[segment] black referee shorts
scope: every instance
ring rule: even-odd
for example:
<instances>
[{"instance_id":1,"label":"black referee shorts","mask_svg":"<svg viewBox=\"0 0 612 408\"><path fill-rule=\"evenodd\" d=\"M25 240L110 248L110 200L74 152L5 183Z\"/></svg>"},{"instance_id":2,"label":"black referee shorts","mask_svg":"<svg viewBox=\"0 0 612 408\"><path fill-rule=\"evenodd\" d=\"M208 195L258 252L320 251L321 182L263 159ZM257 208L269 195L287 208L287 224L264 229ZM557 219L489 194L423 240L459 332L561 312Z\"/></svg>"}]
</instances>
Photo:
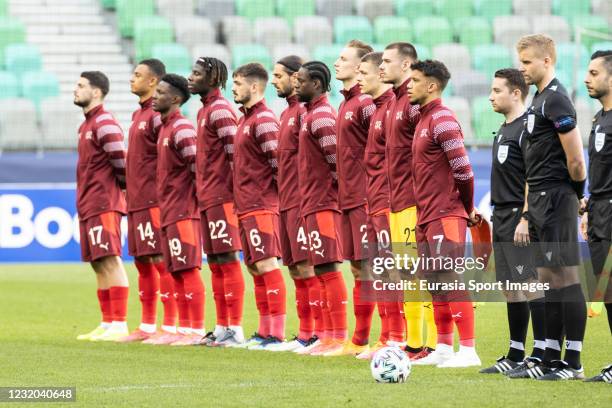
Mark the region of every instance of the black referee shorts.
<instances>
[{"instance_id":1,"label":"black referee shorts","mask_svg":"<svg viewBox=\"0 0 612 408\"><path fill-rule=\"evenodd\" d=\"M522 209L522 205L513 207L495 207L492 215L493 231L493 244L496 279L501 282L507 281L514 282L521 282L530 279L537 279L537 273L534 265L533 256L533 245L526 247L518 247L514 245L514 235L516 227L521 219Z\"/></svg>"},{"instance_id":2,"label":"black referee shorts","mask_svg":"<svg viewBox=\"0 0 612 408\"><path fill-rule=\"evenodd\" d=\"M608 254L612 238L612 198L602 199L596 199L590 198L588 204L588 228L587 230L589 250L593 267L593 272L598 276L601 272Z\"/></svg>"},{"instance_id":3,"label":"black referee shorts","mask_svg":"<svg viewBox=\"0 0 612 408\"><path fill-rule=\"evenodd\" d=\"M528 198L530 240L535 243L534 259L536 267L546 267L551 268L563 266L576 266L580 264L580 251L578 241L578 200L576 194L569 184L562 184L543 191L529 191Z\"/></svg>"}]
</instances>

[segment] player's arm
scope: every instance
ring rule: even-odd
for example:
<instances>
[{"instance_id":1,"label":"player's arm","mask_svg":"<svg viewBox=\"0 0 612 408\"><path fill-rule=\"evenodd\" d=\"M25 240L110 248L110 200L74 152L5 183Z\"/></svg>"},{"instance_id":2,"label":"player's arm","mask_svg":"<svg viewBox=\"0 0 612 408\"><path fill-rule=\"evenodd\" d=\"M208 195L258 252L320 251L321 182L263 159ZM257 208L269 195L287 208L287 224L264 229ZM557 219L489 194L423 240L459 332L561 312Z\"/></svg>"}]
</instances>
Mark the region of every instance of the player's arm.
<instances>
[{"instance_id":1,"label":"player's arm","mask_svg":"<svg viewBox=\"0 0 612 408\"><path fill-rule=\"evenodd\" d=\"M515 245L520 246L528 246L530 242L528 225L528 221L526 217L528 213L528 192L529 190L528 183L525 183L525 188L524 203L521 218L515 230L514 239Z\"/></svg>"},{"instance_id":2,"label":"player's arm","mask_svg":"<svg viewBox=\"0 0 612 408\"><path fill-rule=\"evenodd\" d=\"M262 152L266 157L272 171L273 178L276 179L278 171L278 161L277 156L279 127L276 119L265 116L263 120L259 123L257 125L255 129L255 136L256 140L259 145Z\"/></svg>"},{"instance_id":3,"label":"player's arm","mask_svg":"<svg viewBox=\"0 0 612 408\"><path fill-rule=\"evenodd\" d=\"M194 127L182 127L174 132L173 138L174 146L184 162L190 169L193 179L195 180L196 141L197 136Z\"/></svg>"},{"instance_id":4,"label":"player's arm","mask_svg":"<svg viewBox=\"0 0 612 408\"><path fill-rule=\"evenodd\" d=\"M234 141L237 129L237 125L235 115L228 109L230 108L224 106L211 112L210 117L210 123L218 137L221 141L224 147L225 152L231 168L233 169L233 163Z\"/></svg>"},{"instance_id":5,"label":"player's arm","mask_svg":"<svg viewBox=\"0 0 612 408\"><path fill-rule=\"evenodd\" d=\"M320 149L328 164L332 178L337 182L336 153L337 148L336 121L333 115L330 113L313 118L311 125L311 132L314 138L318 141Z\"/></svg>"},{"instance_id":6,"label":"player's arm","mask_svg":"<svg viewBox=\"0 0 612 408\"><path fill-rule=\"evenodd\" d=\"M113 169L114 174L121 189L125 189L126 185L126 152L123 133L121 129L116 123L108 122L104 122L96 129L96 134L98 142L106 154L108 160Z\"/></svg>"},{"instance_id":7,"label":"player's arm","mask_svg":"<svg viewBox=\"0 0 612 408\"><path fill-rule=\"evenodd\" d=\"M363 128L367 131L369 128L371 119L374 114L376 110L376 107L372 100L369 100L369 103L361 105L360 114L361 121Z\"/></svg>"}]
</instances>

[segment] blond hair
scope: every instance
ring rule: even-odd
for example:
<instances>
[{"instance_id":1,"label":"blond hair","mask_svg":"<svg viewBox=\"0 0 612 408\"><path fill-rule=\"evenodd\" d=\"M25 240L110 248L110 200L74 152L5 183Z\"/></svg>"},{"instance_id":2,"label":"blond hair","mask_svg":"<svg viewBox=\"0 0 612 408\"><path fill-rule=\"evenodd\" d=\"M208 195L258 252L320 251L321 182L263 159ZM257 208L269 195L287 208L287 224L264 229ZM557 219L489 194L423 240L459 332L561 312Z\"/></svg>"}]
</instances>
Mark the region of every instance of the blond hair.
<instances>
[{"instance_id":1,"label":"blond hair","mask_svg":"<svg viewBox=\"0 0 612 408\"><path fill-rule=\"evenodd\" d=\"M549 36L544 34L534 34L521 37L518 42L516 46L517 51L520 52L528 48L532 48L536 51L536 55L541 58L550 57L554 64L556 61L556 52L555 43L553 39Z\"/></svg>"},{"instance_id":2,"label":"blond hair","mask_svg":"<svg viewBox=\"0 0 612 408\"><path fill-rule=\"evenodd\" d=\"M361 59L365 55L374 51L372 47L364 42L360 41L361 40L354 39L347 43L346 46L348 48L352 48L356 49L358 57L359 58Z\"/></svg>"}]
</instances>

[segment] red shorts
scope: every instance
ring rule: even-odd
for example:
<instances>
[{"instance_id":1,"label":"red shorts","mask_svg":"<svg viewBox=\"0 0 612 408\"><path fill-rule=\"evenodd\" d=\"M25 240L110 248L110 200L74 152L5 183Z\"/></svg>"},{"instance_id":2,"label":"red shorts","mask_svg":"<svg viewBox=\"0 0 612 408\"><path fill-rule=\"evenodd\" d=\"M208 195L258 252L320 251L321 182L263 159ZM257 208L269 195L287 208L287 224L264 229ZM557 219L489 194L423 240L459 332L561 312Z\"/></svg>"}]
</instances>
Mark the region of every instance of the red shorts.
<instances>
[{"instance_id":1,"label":"red shorts","mask_svg":"<svg viewBox=\"0 0 612 408\"><path fill-rule=\"evenodd\" d=\"M200 213L203 245L203 249L206 254L219 254L241 250L238 219L234 211L234 206L232 202L227 202L220 205L208 208Z\"/></svg>"},{"instance_id":2,"label":"red shorts","mask_svg":"<svg viewBox=\"0 0 612 408\"><path fill-rule=\"evenodd\" d=\"M367 245L368 241L367 236L367 215L366 206L361 206L352 209L343 211L341 223L341 246L344 259L353 261L366 259L367 255Z\"/></svg>"},{"instance_id":3,"label":"red shorts","mask_svg":"<svg viewBox=\"0 0 612 408\"><path fill-rule=\"evenodd\" d=\"M184 219L168 225L161 229L161 235L163 243L162 247L165 262L169 271L176 272L183 270L195 268L200 268L202 263L201 236L199 223L197 219Z\"/></svg>"},{"instance_id":4,"label":"red shorts","mask_svg":"<svg viewBox=\"0 0 612 408\"><path fill-rule=\"evenodd\" d=\"M343 260L340 244L340 238L339 224L342 218L341 214L330 210L313 213L305 216L304 221L309 241L309 260L311 264L315 266L335 262L342 262Z\"/></svg>"},{"instance_id":5,"label":"red shorts","mask_svg":"<svg viewBox=\"0 0 612 408\"><path fill-rule=\"evenodd\" d=\"M309 254L308 245L308 241L304 226L303 218L301 217L299 207L296 207L280 212L280 240L283 263L287 266L292 266L300 262L308 260Z\"/></svg>"},{"instance_id":6,"label":"red shorts","mask_svg":"<svg viewBox=\"0 0 612 408\"><path fill-rule=\"evenodd\" d=\"M162 253L161 245L160 226L160 211L159 207L154 207L128 213L128 250L130 255L136 256L158 255Z\"/></svg>"},{"instance_id":7,"label":"red shorts","mask_svg":"<svg viewBox=\"0 0 612 408\"><path fill-rule=\"evenodd\" d=\"M121 256L122 252L121 235L120 223L121 223L122 214L118 212L106 212L86 219L79 222L81 252L81 259L85 262L91 262L107 256Z\"/></svg>"},{"instance_id":8,"label":"red shorts","mask_svg":"<svg viewBox=\"0 0 612 408\"><path fill-rule=\"evenodd\" d=\"M440 257L456 259L465 257L465 248L467 225L467 220L460 217L446 217L440 219L434 220L424 225L418 225L416 229L416 236L419 253L419 256L423 256L433 258Z\"/></svg>"},{"instance_id":9,"label":"red shorts","mask_svg":"<svg viewBox=\"0 0 612 408\"><path fill-rule=\"evenodd\" d=\"M248 213L239 218L240 236L242 245L245 264L252 265L259 261L270 258L276 258L280 257L279 227L279 216L271 211L265 210L261 210Z\"/></svg>"},{"instance_id":10,"label":"red shorts","mask_svg":"<svg viewBox=\"0 0 612 408\"><path fill-rule=\"evenodd\" d=\"M389 215L389 209L385 209L374 214L369 215L367 227L368 237L369 258L392 256L392 249L390 232Z\"/></svg>"}]
</instances>

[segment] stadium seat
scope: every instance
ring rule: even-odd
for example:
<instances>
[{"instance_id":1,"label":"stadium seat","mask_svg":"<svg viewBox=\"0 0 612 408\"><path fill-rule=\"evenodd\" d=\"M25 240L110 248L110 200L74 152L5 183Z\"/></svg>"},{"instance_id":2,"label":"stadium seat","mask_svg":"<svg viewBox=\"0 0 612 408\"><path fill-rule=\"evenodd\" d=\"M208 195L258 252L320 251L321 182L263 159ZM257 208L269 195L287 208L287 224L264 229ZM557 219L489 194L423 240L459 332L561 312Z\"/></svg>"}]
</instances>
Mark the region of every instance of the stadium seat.
<instances>
[{"instance_id":1,"label":"stadium seat","mask_svg":"<svg viewBox=\"0 0 612 408\"><path fill-rule=\"evenodd\" d=\"M288 55L295 55L299 56L303 58L305 62L310 60L309 54L309 50L305 46L301 44L288 43L286 44L281 44L274 47L272 53L272 59L273 63Z\"/></svg>"},{"instance_id":2,"label":"stadium seat","mask_svg":"<svg viewBox=\"0 0 612 408\"><path fill-rule=\"evenodd\" d=\"M231 55L227 47L221 44L202 44L200 45L195 45L192 49L192 59L194 62L199 58L204 56L216 58L224 62L229 71L232 66L232 60Z\"/></svg>"},{"instance_id":3,"label":"stadium seat","mask_svg":"<svg viewBox=\"0 0 612 408\"><path fill-rule=\"evenodd\" d=\"M487 96L481 96L476 98L472 102L472 121L474 132L474 139L485 144L492 144L495 133L496 134L504 120L503 115L495 112L492 108Z\"/></svg>"},{"instance_id":4,"label":"stadium seat","mask_svg":"<svg viewBox=\"0 0 612 408\"><path fill-rule=\"evenodd\" d=\"M291 32L288 24L286 20L280 17L264 17L255 19L253 32L256 43L265 45L268 49L272 49L275 45L284 44L291 41Z\"/></svg>"},{"instance_id":5,"label":"stadium seat","mask_svg":"<svg viewBox=\"0 0 612 408\"><path fill-rule=\"evenodd\" d=\"M26 98L31 99L34 103L38 110L40 106L41 101L47 98L59 96L60 92L60 88L58 79L54 73L43 71L37 72L28 72L22 75L21 82L22 80L22 95Z\"/></svg>"},{"instance_id":6,"label":"stadium seat","mask_svg":"<svg viewBox=\"0 0 612 408\"><path fill-rule=\"evenodd\" d=\"M358 39L367 43L371 43L373 40L373 30L371 25L367 18L363 16L338 16L334 18L334 38L336 43L344 44L354 39Z\"/></svg>"},{"instance_id":7,"label":"stadium seat","mask_svg":"<svg viewBox=\"0 0 612 408\"><path fill-rule=\"evenodd\" d=\"M597 42L592 44L590 52L591 54L599 50L612 50L612 41L606 41L602 42Z\"/></svg>"},{"instance_id":8,"label":"stadium seat","mask_svg":"<svg viewBox=\"0 0 612 408\"><path fill-rule=\"evenodd\" d=\"M223 16L231 16L235 14L235 0L196 0L196 9L198 14L207 16L215 25Z\"/></svg>"},{"instance_id":9,"label":"stadium seat","mask_svg":"<svg viewBox=\"0 0 612 408\"><path fill-rule=\"evenodd\" d=\"M26 42L25 26L17 19L3 16L0 19L0 65L4 65L4 49L7 45L17 43L22 43Z\"/></svg>"},{"instance_id":10,"label":"stadium seat","mask_svg":"<svg viewBox=\"0 0 612 408\"><path fill-rule=\"evenodd\" d=\"M471 122L471 111L469 102L467 99L460 97L448 97L443 99L443 103L454 112L461 126L465 141L471 141L473 138L473 132Z\"/></svg>"},{"instance_id":11,"label":"stadium seat","mask_svg":"<svg viewBox=\"0 0 612 408\"><path fill-rule=\"evenodd\" d=\"M474 0L474 10L476 15L484 17L490 20L497 16L504 15L512 15L512 0Z\"/></svg>"},{"instance_id":12,"label":"stadium seat","mask_svg":"<svg viewBox=\"0 0 612 408\"><path fill-rule=\"evenodd\" d=\"M399 16L407 17L411 19L433 15L434 13L434 2L431 0L395 0L395 6L396 14Z\"/></svg>"},{"instance_id":13,"label":"stadium seat","mask_svg":"<svg viewBox=\"0 0 612 408\"><path fill-rule=\"evenodd\" d=\"M443 17L420 17L415 20L414 27L415 40L417 43L432 47L438 44L453 42L453 37L451 27L447 19Z\"/></svg>"},{"instance_id":14,"label":"stadium seat","mask_svg":"<svg viewBox=\"0 0 612 408\"><path fill-rule=\"evenodd\" d=\"M372 22L376 17L383 16L388 16L393 15L393 4L392 0L355 0L355 6L357 14L358 15L367 17Z\"/></svg>"},{"instance_id":15,"label":"stadium seat","mask_svg":"<svg viewBox=\"0 0 612 408\"><path fill-rule=\"evenodd\" d=\"M223 43L224 42L229 48L236 44L240 44L251 43L253 38L252 33L251 21L245 17L237 16L226 16L221 19L221 30Z\"/></svg>"},{"instance_id":16,"label":"stadium seat","mask_svg":"<svg viewBox=\"0 0 612 408\"><path fill-rule=\"evenodd\" d=\"M9 14L8 12L9 0L0 0L0 16L4 16Z\"/></svg>"},{"instance_id":17,"label":"stadium seat","mask_svg":"<svg viewBox=\"0 0 612 408\"><path fill-rule=\"evenodd\" d=\"M167 72L183 74L190 69L192 62L191 58L187 49L184 45L175 43L166 43L164 44L155 44L152 48L151 56L164 62Z\"/></svg>"},{"instance_id":18,"label":"stadium seat","mask_svg":"<svg viewBox=\"0 0 612 408\"><path fill-rule=\"evenodd\" d=\"M5 65L7 70L18 76L20 76L27 72L36 71L40 71L42 68L42 60L40 52L36 46L28 44L10 44L5 49Z\"/></svg>"},{"instance_id":19,"label":"stadium seat","mask_svg":"<svg viewBox=\"0 0 612 408\"><path fill-rule=\"evenodd\" d=\"M117 22L121 36L130 38L134 36L135 24L136 18L146 16L153 15L155 12L155 7L154 0L116 0L116 8Z\"/></svg>"},{"instance_id":20,"label":"stadium seat","mask_svg":"<svg viewBox=\"0 0 612 408\"><path fill-rule=\"evenodd\" d=\"M554 39L556 43L567 42L571 40L571 35L569 25L564 17L553 15L541 15L532 17L532 24L535 31L549 35Z\"/></svg>"},{"instance_id":21,"label":"stadium seat","mask_svg":"<svg viewBox=\"0 0 612 408\"><path fill-rule=\"evenodd\" d=\"M216 42L216 31L211 22L210 19L196 16L184 16L175 19L175 32L177 41L183 44L188 48L192 48L195 44L214 43Z\"/></svg>"},{"instance_id":22,"label":"stadium seat","mask_svg":"<svg viewBox=\"0 0 612 408\"><path fill-rule=\"evenodd\" d=\"M312 59L324 62L328 67L333 74L334 71L333 66L340 53L344 47L344 44L332 44L330 45L321 45L315 48L312 54Z\"/></svg>"},{"instance_id":23,"label":"stadium seat","mask_svg":"<svg viewBox=\"0 0 612 408\"><path fill-rule=\"evenodd\" d=\"M275 7L274 0L236 0L235 6L237 15L246 17L252 19L260 17L269 17L275 15Z\"/></svg>"},{"instance_id":24,"label":"stadium seat","mask_svg":"<svg viewBox=\"0 0 612 408\"><path fill-rule=\"evenodd\" d=\"M576 57L577 52L579 56L579 63L578 65L579 69L583 69L587 67L590 59L590 55L588 50L585 45L580 46L578 52L576 48L578 45L575 43L571 43L563 43L557 44L556 48L557 56L557 67L564 67L568 70L571 70L574 65L575 55Z\"/></svg>"},{"instance_id":25,"label":"stadium seat","mask_svg":"<svg viewBox=\"0 0 612 408\"><path fill-rule=\"evenodd\" d=\"M553 14L561 16L568 18L575 16L583 15L587 15L591 14L591 0L573 0L569 1L565 0L553 0L552 7Z\"/></svg>"},{"instance_id":26,"label":"stadium seat","mask_svg":"<svg viewBox=\"0 0 612 408\"><path fill-rule=\"evenodd\" d=\"M313 50L316 46L324 44L331 44L333 41L333 34L331 25L327 18L320 16L304 16L300 17L296 17L294 21L294 37L296 42L304 45L310 49Z\"/></svg>"},{"instance_id":27,"label":"stadium seat","mask_svg":"<svg viewBox=\"0 0 612 408\"><path fill-rule=\"evenodd\" d=\"M15 74L11 72L4 71L0 71L0 82L2 85L0 88L0 99L15 98L19 97L21 93L19 78Z\"/></svg>"},{"instance_id":28,"label":"stadium seat","mask_svg":"<svg viewBox=\"0 0 612 408\"><path fill-rule=\"evenodd\" d=\"M316 0L316 4L317 14L324 16L331 19L335 18L336 16L349 15L353 14L353 0Z\"/></svg>"},{"instance_id":29,"label":"stadium seat","mask_svg":"<svg viewBox=\"0 0 612 408\"><path fill-rule=\"evenodd\" d=\"M591 31L594 31L603 34L609 34L611 30L610 26L604 17L596 15L584 15L580 16L574 16L572 20L572 27L574 36L578 27ZM601 39L588 35L582 35L581 39L584 45L589 49L593 43L601 41Z\"/></svg>"},{"instance_id":30,"label":"stadium seat","mask_svg":"<svg viewBox=\"0 0 612 408\"><path fill-rule=\"evenodd\" d=\"M502 44L508 47L514 48L519 38L525 35L531 34L531 26L528 17L522 16L499 16L494 18L493 22L494 38L496 43Z\"/></svg>"},{"instance_id":31,"label":"stadium seat","mask_svg":"<svg viewBox=\"0 0 612 408\"><path fill-rule=\"evenodd\" d=\"M28 99L20 98L16 99L8 99L0 100L0 151L8 149L41 149L42 145L42 141L36 120L37 114L34 102Z\"/></svg>"},{"instance_id":32,"label":"stadium seat","mask_svg":"<svg viewBox=\"0 0 612 408\"><path fill-rule=\"evenodd\" d=\"M491 78L497 69L508 68L513 66L512 54L509 48L499 44L490 44L488 45L483 45L475 46L472 51L472 64L474 69L483 73Z\"/></svg>"},{"instance_id":33,"label":"stadium seat","mask_svg":"<svg viewBox=\"0 0 612 408\"><path fill-rule=\"evenodd\" d=\"M235 69L240 66L250 62L259 62L267 69L271 69L272 64L271 57L266 47L260 44L243 44L241 45L236 45L231 49L232 55L233 67Z\"/></svg>"},{"instance_id":34,"label":"stadium seat","mask_svg":"<svg viewBox=\"0 0 612 408\"><path fill-rule=\"evenodd\" d=\"M408 19L404 17L388 16L379 16L374 21L374 35L376 43L387 44L398 41L411 42L412 40L412 30Z\"/></svg>"},{"instance_id":35,"label":"stadium seat","mask_svg":"<svg viewBox=\"0 0 612 408\"><path fill-rule=\"evenodd\" d=\"M456 72L470 70L471 66L470 61L470 51L465 45L453 43L443 44L435 46L432 50L434 59L444 62L451 74L451 75Z\"/></svg>"},{"instance_id":36,"label":"stadium seat","mask_svg":"<svg viewBox=\"0 0 612 408\"><path fill-rule=\"evenodd\" d=\"M101 0L102 7L108 10L114 10L116 7L116 0Z\"/></svg>"},{"instance_id":37,"label":"stadium seat","mask_svg":"<svg viewBox=\"0 0 612 408\"><path fill-rule=\"evenodd\" d=\"M141 60L150 57L153 45L160 43L169 43L173 42L173 30L171 25L167 19L157 16L145 16L136 18L134 25L134 38L135 56L136 60Z\"/></svg>"},{"instance_id":38,"label":"stadium seat","mask_svg":"<svg viewBox=\"0 0 612 408\"><path fill-rule=\"evenodd\" d=\"M483 95L488 95L490 88L491 78L480 72L471 70L461 72L453 73L452 77L453 87L453 95L463 97L470 100Z\"/></svg>"},{"instance_id":39,"label":"stadium seat","mask_svg":"<svg viewBox=\"0 0 612 408\"><path fill-rule=\"evenodd\" d=\"M156 0L158 14L167 18L173 21L177 18L185 17L194 15L194 4L193 0Z\"/></svg>"},{"instance_id":40,"label":"stadium seat","mask_svg":"<svg viewBox=\"0 0 612 408\"><path fill-rule=\"evenodd\" d=\"M459 42L470 48L480 44L487 44L492 42L492 30L490 22L484 17L478 17L474 16L456 20L454 29L456 34L459 39Z\"/></svg>"},{"instance_id":41,"label":"stadium seat","mask_svg":"<svg viewBox=\"0 0 612 408\"><path fill-rule=\"evenodd\" d=\"M41 102L40 116L41 120L41 127L43 138L43 144L46 149L76 149L77 143L76 132L83 119L81 110L77 107L68 99L64 97L57 97L47 99Z\"/></svg>"},{"instance_id":42,"label":"stadium seat","mask_svg":"<svg viewBox=\"0 0 612 408\"><path fill-rule=\"evenodd\" d=\"M277 15L283 18L292 26L296 17L303 16L311 16L315 14L315 0L302 0L298 1L292 0L276 0Z\"/></svg>"},{"instance_id":43,"label":"stadium seat","mask_svg":"<svg viewBox=\"0 0 612 408\"><path fill-rule=\"evenodd\" d=\"M547 15L551 13L552 0L513 0L513 6L514 14L517 15L531 16L540 15Z\"/></svg>"},{"instance_id":44,"label":"stadium seat","mask_svg":"<svg viewBox=\"0 0 612 408\"><path fill-rule=\"evenodd\" d=\"M593 14L597 15L608 16L608 21L612 22L612 1L608 0L592 0L592 4Z\"/></svg>"},{"instance_id":45,"label":"stadium seat","mask_svg":"<svg viewBox=\"0 0 612 408\"><path fill-rule=\"evenodd\" d=\"M434 4L435 4L436 8L436 14L443 16L447 18L451 21L455 19L460 18L468 17L473 15L473 0L436 0Z\"/></svg>"},{"instance_id":46,"label":"stadium seat","mask_svg":"<svg viewBox=\"0 0 612 408\"><path fill-rule=\"evenodd\" d=\"M424 60L426 59L430 59L431 57L431 51L429 47L425 45L419 44L413 44L417 52L418 59Z\"/></svg>"}]
</instances>

